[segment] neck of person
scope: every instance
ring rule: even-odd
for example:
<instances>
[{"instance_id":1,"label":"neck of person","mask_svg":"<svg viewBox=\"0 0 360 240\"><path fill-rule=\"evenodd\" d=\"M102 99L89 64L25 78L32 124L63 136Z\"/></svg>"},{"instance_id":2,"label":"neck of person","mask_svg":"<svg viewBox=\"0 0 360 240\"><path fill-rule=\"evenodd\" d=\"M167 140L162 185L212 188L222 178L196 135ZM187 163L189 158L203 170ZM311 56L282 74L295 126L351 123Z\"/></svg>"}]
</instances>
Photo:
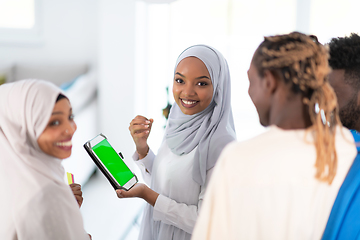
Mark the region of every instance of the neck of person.
<instances>
[{"instance_id":1,"label":"neck of person","mask_svg":"<svg viewBox=\"0 0 360 240\"><path fill-rule=\"evenodd\" d=\"M285 130L306 129L312 125L311 120L309 113L309 107L303 103L303 96L300 94L296 94L290 93L275 101L273 105L270 112L270 125L275 125L280 128Z\"/></svg>"}]
</instances>

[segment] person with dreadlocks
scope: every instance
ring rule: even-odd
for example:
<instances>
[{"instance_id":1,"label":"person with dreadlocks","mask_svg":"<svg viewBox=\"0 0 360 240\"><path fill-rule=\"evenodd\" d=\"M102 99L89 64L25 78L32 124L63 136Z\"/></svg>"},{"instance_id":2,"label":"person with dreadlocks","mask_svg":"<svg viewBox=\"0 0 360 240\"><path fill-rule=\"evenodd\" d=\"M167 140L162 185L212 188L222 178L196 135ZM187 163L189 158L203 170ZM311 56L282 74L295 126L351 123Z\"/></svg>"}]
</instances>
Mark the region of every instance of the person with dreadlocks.
<instances>
[{"instance_id":1,"label":"person with dreadlocks","mask_svg":"<svg viewBox=\"0 0 360 240\"><path fill-rule=\"evenodd\" d=\"M333 71L329 74L329 82L332 86L337 96L339 107L339 114L342 125L350 129L356 143L358 154L351 167L340 189L334 204L326 227L324 232L323 239L346 239L348 240L360 238L360 220L359 216L360 210L360 135L360 45L360 36L354 33L347 37L334 38L329 42L330 54L329 63Z\"/></svg>"},{"instance_id":2,"label":"person with dreadlocks","mask_svg":"<svg viewBox=\"0 0 360 240\"><path fill-rule=\"evenodd\" d=\"M324 230L333 204L339 189L356 155L355 145L350 132L342 127L338 115L338 108L335 94L327 80L327 76L330 71L328 64L328 52L324 46L319 43L315 37L296 32L288 34L266 37L255 52L248 73L250 83L248 92L257 110L261 124L268 127L268 131L248 141L231 143L224 149L216 165L205 196L203 206L193 233L193 239L320 239Z\"/></svg>"}]
</instances>

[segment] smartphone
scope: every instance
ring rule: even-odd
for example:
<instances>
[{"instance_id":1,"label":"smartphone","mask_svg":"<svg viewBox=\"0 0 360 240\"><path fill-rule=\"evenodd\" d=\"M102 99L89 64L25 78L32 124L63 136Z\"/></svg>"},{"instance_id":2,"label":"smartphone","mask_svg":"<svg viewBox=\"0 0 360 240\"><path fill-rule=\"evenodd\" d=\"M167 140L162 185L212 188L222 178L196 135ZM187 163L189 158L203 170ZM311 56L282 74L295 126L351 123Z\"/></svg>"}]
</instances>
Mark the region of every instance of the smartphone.
<instances>
[{"instance_id":1,"label":"smartphone","mask_svg":"<svg viewBox=\"0 0 360 240\"><path fill-rule=\"evenodd\" d=\"M103 134L100 134L88 141L83 145L85 149L94 162L101 171L109 181L115 190L120 189L128 190L132 188L138 181L136 176L129 168L123 160L121 156L114 149L110 144L107 139Z\"/></svg>"}]
</instances>

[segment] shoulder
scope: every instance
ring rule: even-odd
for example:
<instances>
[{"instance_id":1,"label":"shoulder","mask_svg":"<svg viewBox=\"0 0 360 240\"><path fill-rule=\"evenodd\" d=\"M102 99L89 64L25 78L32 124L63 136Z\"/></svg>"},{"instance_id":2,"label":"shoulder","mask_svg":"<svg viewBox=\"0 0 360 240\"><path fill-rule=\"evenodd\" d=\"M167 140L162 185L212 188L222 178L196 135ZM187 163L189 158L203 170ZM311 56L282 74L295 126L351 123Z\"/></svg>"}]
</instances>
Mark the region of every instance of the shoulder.
<instances>
[{"instance_id":1,"label":"shoulder","mask_svg":"<svg viewBox=\"0 0 360 240\"><path fill-rule=\"evenodd\" d=\"M21 201L21 206L16 206L17 212L17 216L21 219L30 220L31 218L33 222L41 222L45 221L52 222L57 222L62 220L64 216L64 212L78 211L78 209L75 198L71 195L71 191L69 187L64 184L63 186L54 182L49 181L36 188L32 188L31 192L28 191L29 195L24 197Z\"/></svg>"},{"instance_id":2,"label":"shoulder","mask_svg":"<svg viewBox=\"0 0 360 240\"><path fill-rule=\"evenodd\" d=\"M346 165L346 170L348 165L352 163L357 154L357 150L353 135L352 134L347 128L343 127L338 127L336 131L335 143L336 151L339 160L338 162L338 166L341 170L342 165Z\"/></svg>"},{"instance_id":3,"label":"shoulder","mask_svg":"<svg viewBox=\"0 0 360 240\"><path fill-rule=\"evenodd\" d=\"M265 132L245 141L240 141L242 142L236 141L230 142L224 149L222 153L222 155L233 155L238 154L243 155L249 153L254 154L254 152L258 151L266 147L266 146L273 145L275 140L276 141L280 141L278 140L283 138L282 137L276 134L277 129L269 127Z\"/></svg>"},{"instance_id":4,"label":"shoulder","mask_svg":"<svg viewBox=\"0 0 360 240\"><path fill-rule=\"evenodd\" d=\"M221 153L218 164L220 168L227 172L231 172L239 178L246 177L250 179L257 176L266 176L273 173L282 171L285 169L295 169L299 164L308 165L311 170L316 154L313 144L306 144L304 137L305 130L297 131L285 131L275 127L269 127L265 132L249 140L241 142L233 142L227 145L222 153ZM302 159L306 159L306 164ZM271 168L271 173L269 171Z\"/></svg>"},{"instance_id":5,"label":"shoulder","mask_svg":"<svg viewBox=\"0 0 360 240\"><path fill-rule=\"evenodd\" d=\"M234 165L242 165L248 156L254 156L255 152L261 151L262 147L268 142L269 136L269 129L268 131L248 140L240 142L236 141L231 142L225 146L219 158L219 164L217 165L222 165L222 167L227 167L231 168L236 166Z\"/></svg>"},{"instance_id":6,"label":"shoulder","mask_svg":"<svg viewBox=\"0 0 360 240\"><path fill-rule=\"evenodd\" d=\"M350 130L346 128L341 126L342 127L337 127L336 132L336 143L339 144L352 145L350 146L355 145L355 143L353 135L350 131Z\"/></svg>"},{"instance_id":7,"label":"shoulder","mask_svg":"<svg viewBox=\"0 0 360 240\"><path fill-rule=\"evenodd\" d=\"M60 209L68 205L67 202L73 200L72 197L70 187L69 187L65 184L63 185L55 182L49 181L47 181L47 182L33 192L31 199L29 202L29 205L40 206L43 208L52 208L55 206Z\"/></svg>"}]
</instances>

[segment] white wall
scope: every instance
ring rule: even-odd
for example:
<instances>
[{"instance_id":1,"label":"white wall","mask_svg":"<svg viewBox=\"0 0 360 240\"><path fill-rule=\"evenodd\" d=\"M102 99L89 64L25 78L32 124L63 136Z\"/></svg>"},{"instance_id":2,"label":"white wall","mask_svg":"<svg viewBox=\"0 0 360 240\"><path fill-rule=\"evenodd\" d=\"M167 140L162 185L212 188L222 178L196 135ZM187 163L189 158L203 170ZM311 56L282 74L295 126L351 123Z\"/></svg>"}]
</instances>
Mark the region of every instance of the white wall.
<instances>
[{"instance_id":1,"label":"white wall","mask_svg":"<svg viewBox=\"0 0 360 240\"><path fill-rule=\"evenodd\" d=\"M125 160L129 160L134 149L134 145L128 130L129 124L134 116L135 80L135 1L121 0L100 0L99 17L99 45L98 49L99 53L99 105L100 131L108 137L110 142L116 150L123 152ZM133 161L127 161L130 165Z\"/></svg>"},{"instance_id":2,"label":"white wall","mask_svg":"<svg viewBox=\"0 0 360 240\"><path fill-rule=\"evenodd\" d=\"M97 32L98 0L63 0L59 1L51 0L38 0L40 12L39 14L40 20L40 41L35 43L33 42L28 43L23 41L19 43L11 43L0 41L0 64L7 64L19 62L32 63L40 63L38 64L53 62L59 63L86 62L95 65L97 56Z\"/></svg>"}]
</instances>

